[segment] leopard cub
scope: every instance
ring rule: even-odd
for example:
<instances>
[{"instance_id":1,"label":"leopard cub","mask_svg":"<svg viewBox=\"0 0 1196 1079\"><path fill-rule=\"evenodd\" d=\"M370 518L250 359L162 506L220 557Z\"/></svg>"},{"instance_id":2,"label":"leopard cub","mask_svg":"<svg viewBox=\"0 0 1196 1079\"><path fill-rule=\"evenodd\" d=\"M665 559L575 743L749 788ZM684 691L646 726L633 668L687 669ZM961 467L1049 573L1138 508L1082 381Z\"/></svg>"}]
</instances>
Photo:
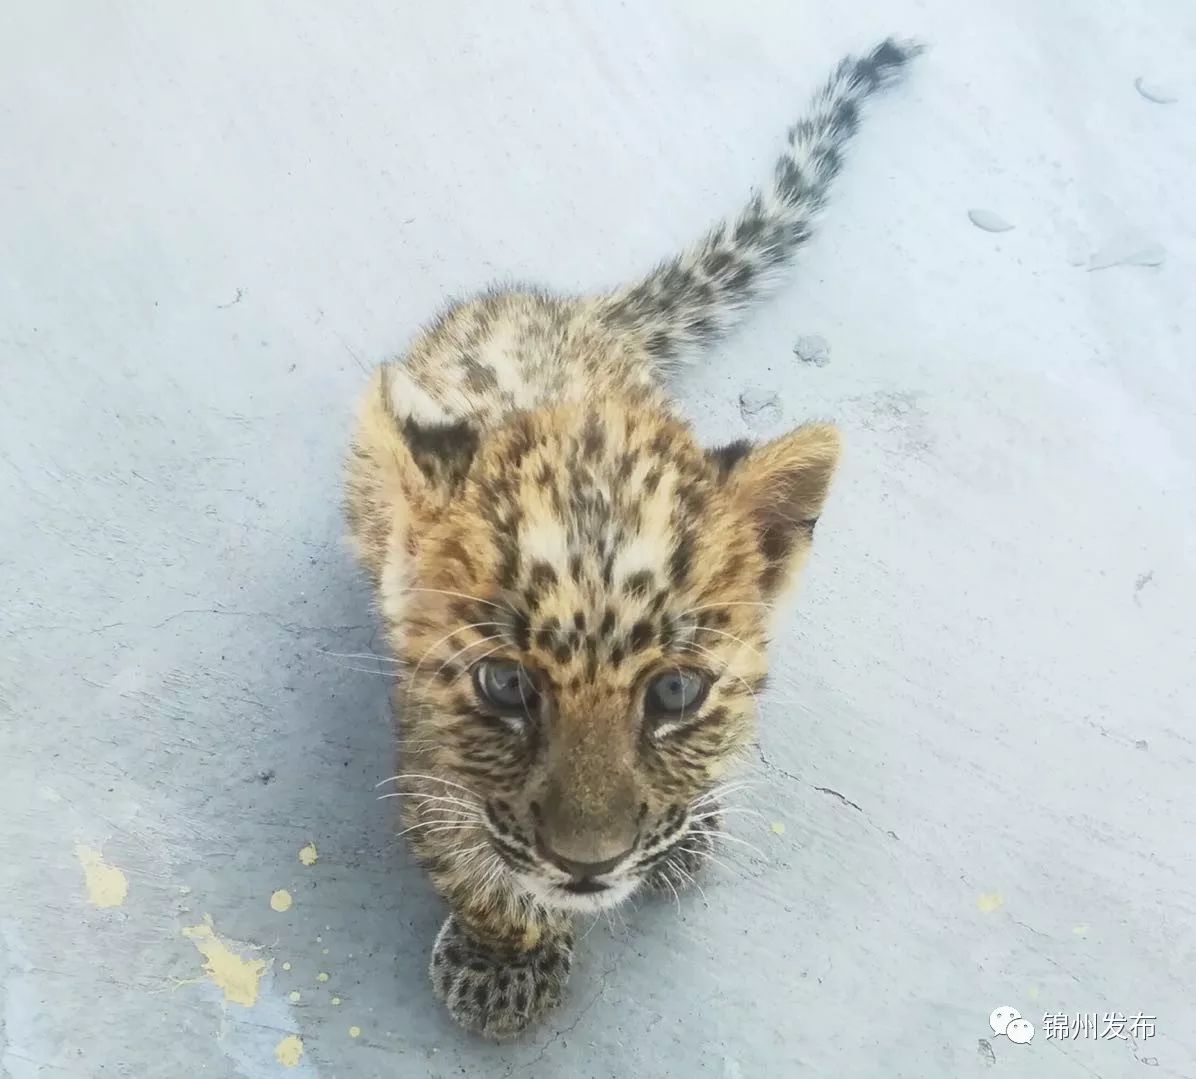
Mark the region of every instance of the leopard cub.
<instances>
[{"instance_id":1,"label":"leopard cub","mask_svg":"<svg viewBox=\"0 0 1196 1079\"><path fill-rule=\"evenodd\" d=\"M810 424L764 444L701 445L664 390L665 375L681 360L723 335L809 236L866 99L900 75L917 47L888 40L860 59L844 59L791 130L769 185L692 247L627 287L579 299L532 291L493 291L448 310L398 359L380 366L367 389L348 467L347 506L354 543L374 583L388 641L404 672L394 699L402 730L402 770L395 791L411 847L451 911L432 948L432 987L461 1026L495 1039L516 1036L562 999L574 955L573 915L618 904L640 888L680 889L702 868L720 819L720 785L754 738L755 694L765 682L768 613L804 563L839 455L839 437L830 425Z\"/></svg>"}]
</instances>

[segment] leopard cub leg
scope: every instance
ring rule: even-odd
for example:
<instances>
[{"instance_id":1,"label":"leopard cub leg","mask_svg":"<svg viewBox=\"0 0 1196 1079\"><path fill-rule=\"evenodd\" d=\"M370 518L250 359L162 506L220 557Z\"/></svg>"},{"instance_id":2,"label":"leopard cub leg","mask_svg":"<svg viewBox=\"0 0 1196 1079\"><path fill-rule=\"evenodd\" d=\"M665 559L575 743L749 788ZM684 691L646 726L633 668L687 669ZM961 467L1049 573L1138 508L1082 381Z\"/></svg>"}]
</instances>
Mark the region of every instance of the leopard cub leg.
<instances>
[{"instance_id":1,"label":"leopard cub leg","mask_svg":"<svg viewBox=\"0 0 1196 1079\"><path fill-rule=\"evenodd\" d=\"M470 1031L497 1040L518 1036L560 1003L572 964L574 937L570 918L542 911L512 923L493 912L455 911L444 923L435 940L429 971L433 988L458 1024Z\"/></svg>"}]
</instances>

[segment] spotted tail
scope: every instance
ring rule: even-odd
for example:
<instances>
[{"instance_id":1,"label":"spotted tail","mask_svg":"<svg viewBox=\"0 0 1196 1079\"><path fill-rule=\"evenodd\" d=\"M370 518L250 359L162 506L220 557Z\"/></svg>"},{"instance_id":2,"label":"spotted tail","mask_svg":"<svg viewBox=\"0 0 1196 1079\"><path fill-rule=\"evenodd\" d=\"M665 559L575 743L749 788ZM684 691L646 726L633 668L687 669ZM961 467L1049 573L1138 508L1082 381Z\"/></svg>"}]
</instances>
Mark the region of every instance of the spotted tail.
<instances>
[{"instance_id":1,"label":"spotted tail","mask_svg":"<svg viewBox=\"0 0 1196 1079\"><path fill-rule=\"evenodd\" d=\"M639 339L648 352L662 367L673 363L695 347L707 344L724 335L738 320L744 309L766 290L811 234L814 222L825 203L830 184L841 168L843 151L857 128L862 104L876 92L900 79L909 61L922 50L918 44L887 39L862 58L846 57L813 99L806 115L789 130L786 147L776 164L772 181L767 190L755 193L739 214L716 225L698 244L656 267L648 276L603 298L606 317Z\"/></svg>"}]
</instances>

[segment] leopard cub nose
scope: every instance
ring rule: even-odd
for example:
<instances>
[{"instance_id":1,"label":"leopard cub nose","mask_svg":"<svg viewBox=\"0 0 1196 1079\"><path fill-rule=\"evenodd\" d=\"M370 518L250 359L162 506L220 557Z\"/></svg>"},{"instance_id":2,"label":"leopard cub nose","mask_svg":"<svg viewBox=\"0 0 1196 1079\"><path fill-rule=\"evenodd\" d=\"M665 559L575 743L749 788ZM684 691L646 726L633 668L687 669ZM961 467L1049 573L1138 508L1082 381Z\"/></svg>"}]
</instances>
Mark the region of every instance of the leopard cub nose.
<instances>
[{"instance_id":1,"label":"leopard cub nose","mask_svg":"<svg viewBox=\"0 0 1196 1079\"><path fill-rule=\"evenodd\" d=\"M538 845L541 855L555 866L579 880L603 875L617 868L631 853L634 848L629 847L616 855L601 861L583 861L568 857L554 850L544 841L543 837L538 837Z\"/></svg>"}]
</instances>

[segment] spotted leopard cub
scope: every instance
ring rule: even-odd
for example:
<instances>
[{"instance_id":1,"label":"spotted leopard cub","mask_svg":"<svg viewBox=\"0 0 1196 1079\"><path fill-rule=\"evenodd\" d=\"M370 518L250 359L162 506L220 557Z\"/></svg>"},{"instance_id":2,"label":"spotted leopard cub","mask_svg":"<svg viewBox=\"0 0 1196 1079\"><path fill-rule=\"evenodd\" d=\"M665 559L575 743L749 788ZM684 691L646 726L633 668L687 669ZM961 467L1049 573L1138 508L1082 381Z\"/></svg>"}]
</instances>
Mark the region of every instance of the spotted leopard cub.
<instances>
[{"instance_id":1,"label":"spotted leopard cub","mask_svg":"<svg viewBox=\"0 0 1196 1079\"><path fill-rule=\"evenodd\" d=\"M412 848L451 910L432 950L432 987L462 1026L496 1039L517 1035L561 1000L573 959L572 915L617 904L641 887L684 885L699 870L718 822L718 787L754 737L754 696L764 683L769 609L804 563L840 451L834 428L814 423L768 443L703 447L663 389L664 376L686 353L719 337L807 238L867 97L896 78L916 49L890 39L862 58L844 60L791 131L770 185L693 247L627 288L584 299L528 291L494 291L448 310L404 356L377 369L366 395L349 465L348 512L357 549L374 582L389 642L405 673L394 698L401 721L403 767L396 792Z\"/></svg>"}]
</instances>

